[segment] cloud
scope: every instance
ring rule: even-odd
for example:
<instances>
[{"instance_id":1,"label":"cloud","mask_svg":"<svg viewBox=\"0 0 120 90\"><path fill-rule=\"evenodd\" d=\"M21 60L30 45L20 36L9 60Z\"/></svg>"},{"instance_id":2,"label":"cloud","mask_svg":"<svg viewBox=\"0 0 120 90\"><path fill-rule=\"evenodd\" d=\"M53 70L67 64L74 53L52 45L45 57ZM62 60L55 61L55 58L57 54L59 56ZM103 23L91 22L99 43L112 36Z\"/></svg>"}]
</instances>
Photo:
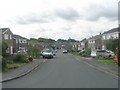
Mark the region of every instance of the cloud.
<instances>
[{"instance_id":1,"label":"cloud","mask_svg":"<svg viewBox=\"0 0 120 90\"><path fill-rule=\"evenodd\" d=\"M102 4L104 5L98 4L92 4L85 10L89 12L85 13L88 15L84 15L87 17L84 17L88 20L92 21L96 21L100 19L101 18L106 18L112 21L114 21L118 19L117 16L118 15L117 12L118 12L117 8L107 5Z\"/></svg>"},{"instance_id":2,"label":"cloud","mask_svg":"<svg viewBox=\"0 0 120 90\"><path fill-rule=\"evenodd\" d=\"M62 9L63 8L59 8L55 10L55 15L65 20L72 21L76 21L80 16L78 12L72 8Z\"/></svg>"},{"instance_id":3,"label":"cloud","mask_svg":"<svg viewBox=\"0 0 120 90\"><path fill-rule=\"evenodd\" d=\"M19 24L28 24L41 23L46 23L51 22L49 21L53 19L49 16L51 15L43 14L35 13L31 13L29 14L28 14L24 16L19 16L15 18L16 23Z\"/></svg>"}]
</instances>

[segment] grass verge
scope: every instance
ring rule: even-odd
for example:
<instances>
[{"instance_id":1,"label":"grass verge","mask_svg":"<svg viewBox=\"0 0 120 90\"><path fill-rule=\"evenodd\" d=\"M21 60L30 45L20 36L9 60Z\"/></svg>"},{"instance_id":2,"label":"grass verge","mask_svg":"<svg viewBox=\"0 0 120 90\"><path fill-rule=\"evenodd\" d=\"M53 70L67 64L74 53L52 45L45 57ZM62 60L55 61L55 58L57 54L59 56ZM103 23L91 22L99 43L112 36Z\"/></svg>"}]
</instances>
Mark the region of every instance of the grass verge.
<instances>
[{"instance_id":1,"label":"grass verge","mask_svg":"<svg viewBox=\"0 0 120 90\"><path fill-rule=\"evenodd\" d=\"M112 59L108 60L97 60L97 62L108 64L115 64L114 60Z\"/></svg>"}]
</instances>

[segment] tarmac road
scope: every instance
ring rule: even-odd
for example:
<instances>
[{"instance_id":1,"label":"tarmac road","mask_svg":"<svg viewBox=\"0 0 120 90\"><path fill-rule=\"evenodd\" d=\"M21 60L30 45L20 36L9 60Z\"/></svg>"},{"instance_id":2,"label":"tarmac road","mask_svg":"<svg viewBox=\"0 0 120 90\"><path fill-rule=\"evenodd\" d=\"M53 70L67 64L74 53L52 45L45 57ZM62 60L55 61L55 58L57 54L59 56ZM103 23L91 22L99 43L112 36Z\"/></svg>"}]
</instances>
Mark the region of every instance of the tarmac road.
<instances>
[{"instance_id":1,"label":"tarmac road","mask_svg":"<svg viewBox=\"0 0 120 90\"><path fill-rule=\"evenodd\" d=\"M77 60L76 57L71 54L63 54L62 51L58 51L57 55L52 59L49 59L43 64L35 70L29 74L23 77L13 80L6 82L3 83L3 88L118 88L118 80L112 77L112 76L95 69L82 62Z\"/></svg>"}]
</instances>

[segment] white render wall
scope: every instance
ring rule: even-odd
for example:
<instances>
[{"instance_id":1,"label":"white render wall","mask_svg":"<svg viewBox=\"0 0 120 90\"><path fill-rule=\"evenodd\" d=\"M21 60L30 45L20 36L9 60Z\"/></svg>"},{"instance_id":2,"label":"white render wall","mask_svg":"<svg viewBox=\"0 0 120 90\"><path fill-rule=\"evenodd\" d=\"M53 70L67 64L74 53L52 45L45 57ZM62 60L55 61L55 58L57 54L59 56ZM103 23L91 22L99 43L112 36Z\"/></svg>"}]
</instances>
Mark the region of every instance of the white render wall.
<instances>
[{"instance_id":1,"label":"white render wall","mask_svg":"<svg viewBox=\"0 0 120 90\"><path fill-rule=\"evenodd\" d=\"M112 39L118 39L118 32L114 32L114 33L103 34L102 37L103 40Z\"/></svg>"}]
</instances>

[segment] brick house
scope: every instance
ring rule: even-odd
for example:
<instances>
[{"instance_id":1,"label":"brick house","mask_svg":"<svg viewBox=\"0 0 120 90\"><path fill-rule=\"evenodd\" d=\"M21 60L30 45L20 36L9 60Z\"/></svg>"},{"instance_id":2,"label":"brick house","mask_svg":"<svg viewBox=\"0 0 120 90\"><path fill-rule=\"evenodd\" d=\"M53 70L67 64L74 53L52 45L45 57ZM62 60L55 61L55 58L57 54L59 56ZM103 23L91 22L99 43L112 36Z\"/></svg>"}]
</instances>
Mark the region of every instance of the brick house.
<instances>
[{"instance_id":1,"label":"brick house","mask_svg":"<svg viewBox=\"0 0 120 90\"><path fill-rule=\"evenodd\" d=\"M1 31L0 39L1 37L3 41L8 45L8 50L7 48L6 53L10 54L11 56L13 53L13 34L9 28L0 28L0 33Z\"/></svg>"},{"instance_id":2,"label":"brick house","mask_svg":"<svg viewBox=\"0 0 120 90\"><path fill-rule=\"evenodd\" d=\"M29 40L29 45L37 48L40 50L42 50L46 48L49 48L50 43L39 42L36 40Z\"/></svg>"},{"instance_id":3,"label":"brick house","mask_svg":"<svg viewBox=\"0 0 120 90\"><path fill-rule=\"evenodd\" d=\"M120 37L120 27L118 28L114 28L110 30L103 33L102 36L102 49L104 49L105 51L106 47L106 42L111 39L119 39Z\"/></svg>"},{"instance_id":4,"label":"brick house","mask_svg":"<svg viewBox=\"0 0 120 90\"><path fill-rule=\"evenodd\" d=\"M13 35L14 45L14 53L19 52L27 52L28 43L28 39L25 38L21 36L17 35Z\"/></svg>"},{"instance_id":5,"label":"brick house","mask_svg":"<svg viewBox=\"0 0 120 90\"><path fill-rule=\"evenodd\" d=\"M102 48L102 38L101 34L99 35L93 36L88 39L88 48L92 49L90 50L92 51L97 50L101 50Z\"/></svg>"}]
</instances>

